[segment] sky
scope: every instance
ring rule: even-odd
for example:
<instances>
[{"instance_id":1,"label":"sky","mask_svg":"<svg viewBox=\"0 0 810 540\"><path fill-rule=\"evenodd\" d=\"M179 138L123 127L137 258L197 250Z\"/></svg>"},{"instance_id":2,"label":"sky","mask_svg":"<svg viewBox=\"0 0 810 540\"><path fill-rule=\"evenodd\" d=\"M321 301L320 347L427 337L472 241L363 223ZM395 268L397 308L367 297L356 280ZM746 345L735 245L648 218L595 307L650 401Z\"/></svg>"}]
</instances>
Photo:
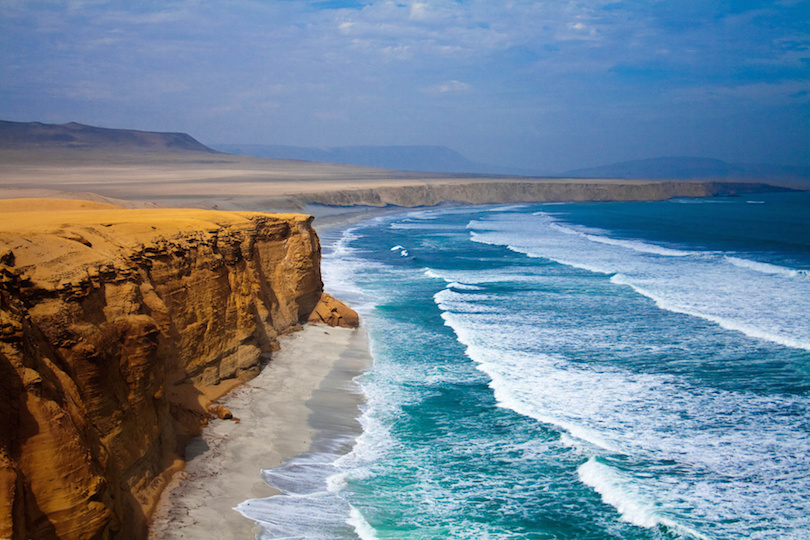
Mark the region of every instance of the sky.
<instances>
[{"instance_id":1,"label":"sky","mask_svg":"<svg viewBox=\"0 0 810 540\"><path fill-rule=\"evenodd\" d=\"M382 145L444 145L477 162L555 172L628 160L672 156L710 157L735 162L810 165L810 0L396 0L126 0L0 0L0 119L54 123L76 122L104 127L186 132L208 145L231 143L311 146Z\"/></svg>"}]
</instances>

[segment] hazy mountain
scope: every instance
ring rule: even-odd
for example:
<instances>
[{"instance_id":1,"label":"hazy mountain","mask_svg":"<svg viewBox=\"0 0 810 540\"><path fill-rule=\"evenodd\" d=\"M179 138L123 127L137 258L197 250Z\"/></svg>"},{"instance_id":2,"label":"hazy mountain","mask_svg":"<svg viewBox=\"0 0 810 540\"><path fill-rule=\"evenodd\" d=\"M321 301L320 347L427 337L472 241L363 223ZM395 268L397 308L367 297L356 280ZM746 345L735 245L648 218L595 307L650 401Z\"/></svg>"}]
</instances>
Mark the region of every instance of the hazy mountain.
<instances>
[{"instance_id":1,"label":"hazy mountain","mask_svg":"<svg viewBox=\"0 0 810 540\"><path fill-rule=\"evenodd\" d=\"M580 178L680 179L724 179L753 180L797 186L810 187L810 167L778 166L780 165L730 163L715 159L691 157L663 157L659 158L621 162L598 167L567 171L559 175Z\"/></svg>"},{"instance_id":2,"label":"hazy mountain","mask_svg":"<svg viewBox=\"0 0 810 540\"><path fill-rule=\"evenodd\" d=\"M135 152L147 151L152 152L194 152L217 153L186 133L171 133L149 132L121 129L112 129L89 126L76 123L58 124L45 124L37 122L25 123L5 121L0 121L0 148L16 150L39 149L86 149Z\"/></svg>"},{"instance_id":3,"label":"hazy mountain","mask_svg":"<svg viewBox=\"0 0 810 540\"><path fill-rule=\"evenodd\" d=\"M290 159L355 165L407 171L512 175L531 175L533 171L484 164L471 161L458 152L447 147L426 145L418 146L357 146L335 147L306 147L275 145L232 144L212 145L222 152L268 158Z\"/></svg>"},{"instance_id":4,"label":"hazy mountain","mask_svg":"<svg viewBox=\"0 0 810 540\"><path fill-rule=\"evenodd\" d=\"M258 157L353 165L406 171L521 176L541 176L540 171L489 165L471 161L455 150L441 146L354 146L321 148L273 145L231 144L217 145L214 150L185 133L168 133L94 127L76 123L56 124L10 122L0 120L0 149L12 151L27 150L35 151L47 149L75 155L70 150L95 150L104 153L131 153L144 152L174 154L185 152L217 153L221 152ZM749 180L810 189L810 167L730 163L717 159L690 157L662 157L662 158L628 161L597 167L566 171L553 176L580 178L687 179Z\"/></svg>"}]
</instances>

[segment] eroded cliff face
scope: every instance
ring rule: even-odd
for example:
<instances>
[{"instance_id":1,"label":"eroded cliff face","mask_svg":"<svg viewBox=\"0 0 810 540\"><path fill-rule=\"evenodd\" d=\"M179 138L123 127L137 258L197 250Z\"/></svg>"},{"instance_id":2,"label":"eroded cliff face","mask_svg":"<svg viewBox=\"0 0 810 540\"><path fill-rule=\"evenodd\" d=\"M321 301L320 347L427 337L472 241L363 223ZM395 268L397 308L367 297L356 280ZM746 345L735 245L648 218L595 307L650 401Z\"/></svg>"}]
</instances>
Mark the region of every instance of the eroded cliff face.
<instances>
[{"instance_id":1,"label":"eroded cliff face","mask_svg":"<svg viewBox=\"0 0 810 540\"><path fill-rule=\"evenodd\" d=\"M785 190L778 187L755 183L695 181L616 180L562 179L539 179L531 181L479 179L474 181L464 180L381 186L309 193L296 196L300 206L311 203L339 206L352 206L356 205L379 206L391 205L404 207L431 206L446 202L480 204L598 201L633 201L662 200L678 197L704 197Z\"/></svg>"},{"instance_id":2,"label":"eroded cliff face","mask_svg":"<svg viewBox=\"0 0 810 540\"><path fill-rule=\"evenodd\" d=\"M146 535L147 519L170 473L180 467L183 443L201 431L213 402L240 382L255 376L269 353L277 347L276 337L307 320L322 296L319 243L308 216L181 210L124 210L108 205L74 201L48 202L0 201L0 468L0 538L140 538Z\"/></svg>"}]
</instances>

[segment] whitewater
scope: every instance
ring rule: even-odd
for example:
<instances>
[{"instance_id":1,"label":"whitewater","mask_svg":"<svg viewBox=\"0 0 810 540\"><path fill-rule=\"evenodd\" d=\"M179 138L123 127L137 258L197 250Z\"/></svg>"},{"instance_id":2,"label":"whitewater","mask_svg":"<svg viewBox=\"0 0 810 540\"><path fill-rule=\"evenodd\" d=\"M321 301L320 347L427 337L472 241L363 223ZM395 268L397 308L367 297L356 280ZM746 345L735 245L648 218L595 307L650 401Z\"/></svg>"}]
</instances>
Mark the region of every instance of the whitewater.
<instances>
[{"instance_id":1,"label":"whitewater","mask_svg":"<svg viewBox=\"0 0 810 540\"><path fill-rule=\"evenodd\" d=\"M358 380L366 397L360 420L364 430L354 443L321 441L311 452L265 473L266 480L294 496L250 502L266 538L479 538L496 539L607 538L807 538L810 517L810 193L785 193L733 198L624 203L592 203L420 209L381 217L323 235L326 288L359 311L369 334L375 366Z\"/></svg>"}]
</instances>

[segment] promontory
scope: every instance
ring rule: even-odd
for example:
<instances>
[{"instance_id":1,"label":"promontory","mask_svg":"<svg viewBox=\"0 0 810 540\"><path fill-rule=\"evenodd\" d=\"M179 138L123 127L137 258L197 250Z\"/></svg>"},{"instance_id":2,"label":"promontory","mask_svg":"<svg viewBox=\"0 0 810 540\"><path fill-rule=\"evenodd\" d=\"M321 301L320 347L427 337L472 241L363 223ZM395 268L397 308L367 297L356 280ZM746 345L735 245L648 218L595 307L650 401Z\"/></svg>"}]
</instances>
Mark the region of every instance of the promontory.
<instances>
[{"instance_id":1,"label":"promontory","mask_svg":"<svg viewBox=\"0 0 810 540\"><path fill-rule=\"evenodd\" d=\"M356 314L322 292L319 242L308 215L127 208L85 201L34 199L0 200L0 417L0 538L145 538L148 518L170 474L180 468L183 446L214 415L228 415L215 401L236 385L255 376L277 346L276 338L311 318L336 325L357 325Z\"/></svg>"}]
</instances>

